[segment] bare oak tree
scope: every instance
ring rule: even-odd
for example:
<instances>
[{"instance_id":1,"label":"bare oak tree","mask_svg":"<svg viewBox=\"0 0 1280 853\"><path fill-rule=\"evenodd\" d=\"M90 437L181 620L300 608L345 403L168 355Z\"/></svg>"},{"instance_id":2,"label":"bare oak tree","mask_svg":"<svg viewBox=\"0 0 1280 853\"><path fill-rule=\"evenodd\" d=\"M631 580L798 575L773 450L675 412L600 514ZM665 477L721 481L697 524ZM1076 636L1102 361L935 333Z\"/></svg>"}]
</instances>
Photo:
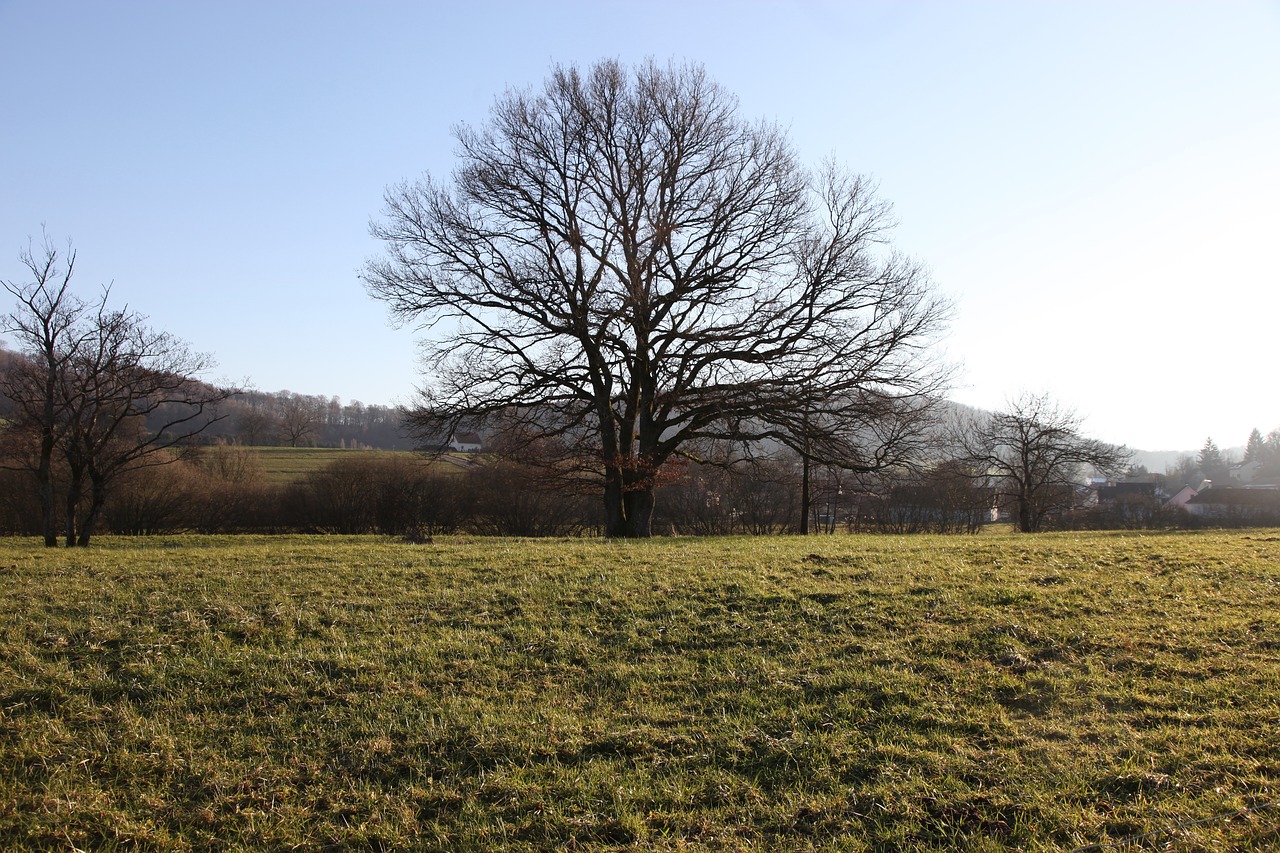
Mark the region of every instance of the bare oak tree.
<instances>
[{"instance_id":1,"label":"bare oak tree","mask_svg":"<svg viewBox=\"0 0 1280 853\"><path fill-rule=\"evenodd\" d=\"M998 498L1014 507L1020 532L1038 532L1047 522L1073 508L1076 489L1083 484L1083 477L1091 470L1108 477L1123 472L1132 455L1128 449L1083 436L1081 417L1043 395L1023 394L998 413L975 413L962 415L955 426L953 443L960 449L960 459L994 484Z\"/></svg>"},{"instance_id":2,"label":"bare oak tree","mask_svg":"<svg viewBox=\"0 0 1280 853\"><path fill-rule=\"evenodd\" d=\"M739 119L736 101L695 66L629 68L606 60L587 69L556 67L541 91L510 91L496 100L486 126L457 128L460 161L449 187L425 178L388 189L384 217L370 227L387 252L366 265L366 288L402 321L418 322L434 332L425 349L428 384L413 423L421 435L438 439L460 430L493 429L495 419L555 440L563 449L560 466L592 478L602 488L608 536L649 536L655 491L665 463L707 439L790 447L811 459L867 470L893 462L910 449L944 373L930 359L930 345L945 323L948 306L934 294L925 270L886 245L892 214L866 181L831 166L808 172L778 127Z\"/></svg>"}]
</instances>

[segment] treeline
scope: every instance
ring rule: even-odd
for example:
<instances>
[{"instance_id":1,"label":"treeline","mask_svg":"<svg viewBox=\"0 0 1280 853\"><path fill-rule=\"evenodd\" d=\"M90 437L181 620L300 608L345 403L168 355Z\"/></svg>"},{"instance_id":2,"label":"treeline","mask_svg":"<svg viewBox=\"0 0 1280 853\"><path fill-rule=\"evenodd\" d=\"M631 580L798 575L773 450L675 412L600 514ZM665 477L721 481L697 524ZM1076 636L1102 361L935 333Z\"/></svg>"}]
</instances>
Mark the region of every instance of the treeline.
<instances>
[{"instance_id":1,"label":"treeline","mask_svg":"<svg viewBox=\"0 0 1280 853\"><path fill-rule=\"evenodd\" d=\"M221 402L217 411L210 411L206 417L211 424L192 437L196 443L209 445L230 444L254 446L322 447L387 450L412 450L415 443L404 431L404 411L401 407L365 404L358 400L343 402L337 396L307 395L282 390L276 392L240 391ZM175 415L178 405L158 407L146 420L145 429L154 432ZM0 346L0 381L22 357ZM13 417L14 403L0 394L0 419Z\"/></svg>"},{"instance_id":2,"label":"treeline","mask_svg":"<svg viewBox=\"0 0 1280 853\"><path fill-rule=\"evenodd\" d=\"M246 391L238 394L224 405L222 413L225 417L207 437L207 441L256 446L331 447L358 449L407 450L414 448L414 442L406 436L403 426L404 412L400 407L365 404L357 400L344 403L337 396L307 395L282 390L275 392Z\"/></svg>"},{"instance_id":3,"label":"treeline","mask_svg":"<svg viewBox=\"0 0 1280 853\"><path fill-rule=\"evenodd\" d=\"M401 407L362 403L358 400L344 402L337 396L307 395L285 390L273 392L242 390L231 394L205 416L198 433L193 430L193 440L203 444L235 444L255 446L326 447L359 449L414 450L414 441L405 434L404 423L405 412ZM20 370L31 366L28 357L5 347L0 340L0 389L7 385L6 380ZM147 414L144 428L155 433L181 408L171 403L160 405ZM8 394L0 394L0 421L11 421L17 414L18 404ZM210 392L216 392L211 386L203 386Z\"/></svg>"},{"instance_id":4,"label":"treeline","mask_svg":"<svg viewBox=\"0 0 1280 853\"><path fill-rule=\"evenodd\" d=\"M163 464L140 467L122 474L102 509L100 531L117 535L279 533L383 534L417 541L443 533L513 536L598 535L605 524L596 492L549 475L545 467L482 454L433 458L405 452L355 452L286 484L268 479L256 450L238 444L191 446L174 452ZM923 471L859 476L837 469L817 468L810 474L808 530L819 533L975 533L997 520L1010 520L1010 506L999 488L956 460ZM758 461L731 468L693 463L673 467L658 490L654 532L661 535L768 535L800 532L803 500L803 465L795 458ZM1100 503L1081 487L1062 487L1054 498L1065 510L1044 518L1043 530L1188 527L1209 522L1168 506L1156 492ZM42 529L41 505L33 478L21 470L0 470L0 535L39 535ZM61 473L53 485L59 493L69 486Z\"/></svg>"}]
</instances>

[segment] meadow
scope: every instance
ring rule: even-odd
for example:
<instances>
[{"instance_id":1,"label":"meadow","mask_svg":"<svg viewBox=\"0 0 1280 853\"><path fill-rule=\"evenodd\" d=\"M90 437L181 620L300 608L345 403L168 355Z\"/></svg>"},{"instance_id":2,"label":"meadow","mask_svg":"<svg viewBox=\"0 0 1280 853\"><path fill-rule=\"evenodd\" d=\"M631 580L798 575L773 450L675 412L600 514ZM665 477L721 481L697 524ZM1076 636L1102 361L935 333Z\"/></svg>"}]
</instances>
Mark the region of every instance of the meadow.
<instances>
[{"instance_id":1,"label":"meadow","mask_svg":"<svg viewBox=\"0 0 1280 853\"><path fill-rule=\"evenodd\" d=\"M274 446L255 446L251 448L262 467L265 481L271 484L285 484L322 470L334 462L356 458L363 459L373 459L397 454L397 451L355 450L328 448Z\"/></svg>"},{"instance_id":2,"label":"meadow","mask_svg":"<svg viewBox=\"0 0 1280 853\"><path fill-rule=\"evenodd\" d=\"M363 461L394 458L421 459L420 455L411 451L385 450L361 450L321 447L251 446L250 448L261 467L264 481L271 485L282 485L294 482L320 472L337 462ZM470 454L446 453L437 460L441 470L452 473L467 465L471 458Z\"/></svg>"},{"instance_id":3,"label":"meadow","mask_svg":"<svg viewBox=\"0 0 1280 853\"><path fill-rule=\"evenodd\" d=\"M374 537L105 537L92 550L44 550L32 539L0 539L0 848L37 850L404 850L1263 850L1280 846L1280 530L1225 532L664 539L635 542L442 538L427 546Z\"/></svg>"}]
</instances>

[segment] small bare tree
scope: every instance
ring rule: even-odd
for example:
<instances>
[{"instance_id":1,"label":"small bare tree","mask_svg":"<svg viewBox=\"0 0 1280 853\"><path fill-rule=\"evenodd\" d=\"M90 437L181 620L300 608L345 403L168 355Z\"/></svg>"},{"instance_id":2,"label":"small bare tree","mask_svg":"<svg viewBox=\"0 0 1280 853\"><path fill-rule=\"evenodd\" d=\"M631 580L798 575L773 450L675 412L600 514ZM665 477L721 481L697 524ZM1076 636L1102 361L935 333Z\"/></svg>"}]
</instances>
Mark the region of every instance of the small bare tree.
<instances>
[{"instance_id":1,"label":"small bare tree","mask_svg":"<svg viewBox=\"0 0 1280 853\"><path fill-rule=\"evenodd\" d=\"M1043 395L1024 394L1009 404L1003 412L961 415L953 431L953 443L961 449L960 458L993 483L998 497L1015 509L1018 529L1023 532L1039 532L1047 521L1071 509L1083 478L1090 469L1108 477L1124 471L1132 455L1128 449L1083 436L1081 417Z\"/></svg>"},{"instance_id":2,"label":"small bare tree","mask_svg":"<svg viewBox=\"0 0 1280 853\"><path fill-rule=\"evenodd\" d=\"M324 410L321 402L316 398L286 391L279 394L280 408L280 419L278 425L285 442L291 447L304 446L314 441L318 429L324 420Z\"/></svg>"},{"instance_id":3,"label":"small bare tree","mask_svg":"<svg viewBox=\"0 0 1280 853\"><path fill-rule=\"evenodd\" d=\"M26 251L21 259L33 276L29 284L2 283L18 306L4 318L4 328L19 340L26 363L7 373L1 389L18 415L9 428L39 437L32 469L40 485L46 546L57 545L54 459L64 462L66 478L65 530L67 545L87 545L112 482L124 471L141 466L167 463L175 458L170 451L186 443L219 419L218 405L235 393L235 389L216 388L192 378L212 367L210 357L194 353L175 336L148 328L145 317L128 309L108 309L109 288L104 288L95 303L87 303L69 291L75 256L69 249L64 267L58 252L47 243L41 256ZM82 518L79 506L87 487L90 505Z\"/></svg>"},{"instance_id":4,"label":"small bare tree","mask_svg":"<svg viewBox=\"0 0 1280 853\"><path fill-rule=\"evenodd\" d=\"M667 462L705 440L784 445L811 459L863 470L887 464L911 448L920 420L944 379L929 350L948 313L920 266L887 247L891 213L868 182L829 166L814 173L802 168L784 134L776 126L740 120L735 101L697 66L661 67L651 62L632 69L606 60L587 69L557 67L540 92L509 92L496 101L486 127L458 129L461 160L450 189L426 180L389 189L384 218L370 229L385 244L386 257L368 262L363 276L371 295L387 302L396 317L430 326L437 333L426 349L430 382L413 422L423 437L482 429L496 417L556 440L563 448L561 467L582 472L603 491L606 533L615 537L650 536L655 493Z\"/></svg>"},{"instance_id":5,"label":"small bare tree","mask_svg":"<svg viewBox=\"0 0 1280 853\"><path fill-rule=\"evenodd\" d=\"M0 391L9 401L13 417L6 426L11 446L29 444L33 449L20 463L35 476L42 514L42 531L46 547L56 547L58 538L57 505L54 484L54 454L68 428L66 401L61 389L72 364L91 334L83 322L92 307L70 290L77 255L70 245L61 253L46 236L41 251L30 246L18 256L30 275L29 282L0 281L5 290L16 300L16 307L0 320L2 330L13 336L21 351L4 375ZM19 439L23 434L32 440L24 442Z\"/></svg>"},{"instance_id":6,"label":"small bare tree","mask_svg":"<svg viewBox=\"0 0 1280 853\"><path fill-rule=\"evenodd\" d=\"M174 460L174 453L223 417L219 405L238 392L233 388L215 387L195 378L213 368L212 356L193 352L187 344L171 334L149 328L144 316L127 309L96 312L88 345L83 347L63 385L64 404L70 418L63 451L71 475L68 487L67 544L87 545L105 504L110 487L119 475L130 469L166 464ZM83 475L89 479L89 505L82 518L77 511Z\"/></svg>"},{"instance_id":7,"label":"small bare tree","mask_svg":"<svg viewBox=\"0 0 1280 853\"><path fill-rule=\"evenodd\" d=\"M243 444L254 446L267 443L268 439L280 431L280 420L268 409L260 395L245 395L248 399L241 401L234 416L234 428Z\"/></svg>"}]
</instances>

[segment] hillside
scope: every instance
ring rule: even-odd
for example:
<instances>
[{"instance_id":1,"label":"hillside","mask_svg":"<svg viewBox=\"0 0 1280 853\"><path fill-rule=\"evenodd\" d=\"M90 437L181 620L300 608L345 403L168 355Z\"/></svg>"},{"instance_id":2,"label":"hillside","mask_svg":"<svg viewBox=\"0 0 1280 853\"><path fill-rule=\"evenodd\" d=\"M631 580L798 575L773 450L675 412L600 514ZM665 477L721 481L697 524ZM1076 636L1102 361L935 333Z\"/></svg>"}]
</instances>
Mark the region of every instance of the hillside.
<instances>
[{"instance_id":1,"label":"hillside","mask_svg":"<svg viewBox=\"0 0 1280 853\"><path fill-rule=\"evenodd\" d=\"M320 470L340 459L371 458L389 453L405 451L356 450L316 447L286 447L260 446L251 448L262 465L262 471L266 482L276 484L294 481L312 472Z\"/></svg>"},{"instance_id":2,"label":"hillside","mask_svg":"<svg viewBox=\"0 0 1280 853\"><path fill-rule=\"evenodd\" d=\"M1135 451L1135 464L1143 464L1151 473L1162 473L1168 469L1174 467L1181 459L1186 457L1197 458L1200 448L1182 451ZM1223 447L1221 451L1225 457L1237 461L1244 458L1245 450L1244 446Z\"/></svg>"}]
</instances>

